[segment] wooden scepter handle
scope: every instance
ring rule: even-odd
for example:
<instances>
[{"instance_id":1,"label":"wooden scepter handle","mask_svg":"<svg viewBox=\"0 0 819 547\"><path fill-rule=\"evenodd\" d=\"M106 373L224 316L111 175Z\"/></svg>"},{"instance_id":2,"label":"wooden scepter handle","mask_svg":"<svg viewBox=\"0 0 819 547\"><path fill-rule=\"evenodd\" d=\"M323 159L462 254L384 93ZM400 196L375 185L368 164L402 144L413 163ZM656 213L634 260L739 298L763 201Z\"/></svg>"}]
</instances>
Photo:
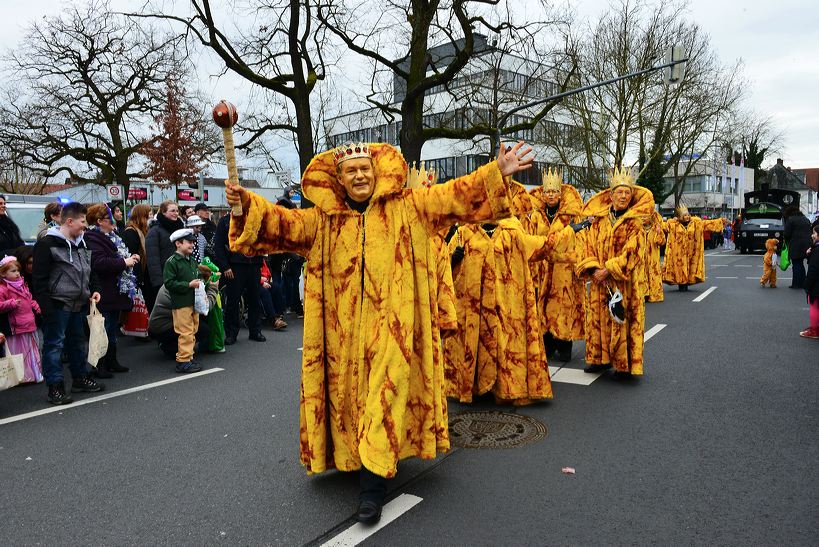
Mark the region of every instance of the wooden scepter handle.
<instances>
[{"instance_id":1,"label":"wooden scepter handle","mask_svg":"<svg viewBox=\"0 0 819 547\"><path fill-rule=\"evenodd\" d=\"M239 185L238 172L236 162L235 148L233 138L232 126L227 128L222 128L228 174L228 180L230 184ZM234 204L231 209L232 215L235 216L242 216L243 213L241 204Z\"/></svg>"},{"instance_id":2,"label":"wooden scepter handle","mask_svg":"<svg viewBox=\"0 0 819 547\"><path fill-rule=\"evenodd\" d=\"M236 164L236 159L232 128L238 121L238 113L234 105L222 99L213 109L213 120L222 130L228 174L228 183L234 185L239 185L238 172ZM241 204L232 205L231 211L233 216L243 216Z\"/></svg>"}]
</instances>

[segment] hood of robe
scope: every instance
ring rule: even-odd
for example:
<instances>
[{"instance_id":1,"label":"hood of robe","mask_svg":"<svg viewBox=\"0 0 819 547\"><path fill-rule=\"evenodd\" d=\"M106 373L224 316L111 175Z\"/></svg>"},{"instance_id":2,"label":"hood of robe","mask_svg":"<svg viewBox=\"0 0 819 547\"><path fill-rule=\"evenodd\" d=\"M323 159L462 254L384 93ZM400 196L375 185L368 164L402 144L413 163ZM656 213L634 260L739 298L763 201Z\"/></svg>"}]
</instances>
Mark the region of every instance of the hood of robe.
<instances>
[{"instance_id":1,"label":"hood of robe","mask_svg":"<svg viewBox=\"0 0 819 547\"><path fill-rule=\"evenodd\" d=\"M582 198L578 190L573 186L569 184L561 184L561 194L558 214L564 214L574 216L580 215L583 208L583 203ZM544 210L546 206L546 202L544 196L544 191L541 185L529 192L537 209Z\"/></svg>"},{"instance_id":2,"label":"hood of robe","mask_svg":"<svg viewBox=\"0 0 819 547\"><path fill-rule=\"evenodd\" d=\"M631 205L624 215L617 220L623 220L633 218L638 218L642 222L644 218L649 218L653 215L655 203L652 193L646 188L636 185L633 189L633 196ZM612 204L611 197L609 188L599 192L588 201L583 208L582 212L582 216L604 217L608 215Z\"/></svg>"},{"instance_id":3,"label":"hood of robe","mask_svg":"<svg viewBox=\"0 0 819 547\"><path fill-rule=\"evenodd\" d=\"M315 206L328 215L352 212L345 200L347 196L346 191L338 180L336 167L333 157L333 151L329 150L314 157L304 172L301 184L303 193ZM371 201L402 192L406 184L407 174L407 164L402 155L394 146L382 143L369 144L374 167L375 185Z\"/></svg>"}]
</instances>

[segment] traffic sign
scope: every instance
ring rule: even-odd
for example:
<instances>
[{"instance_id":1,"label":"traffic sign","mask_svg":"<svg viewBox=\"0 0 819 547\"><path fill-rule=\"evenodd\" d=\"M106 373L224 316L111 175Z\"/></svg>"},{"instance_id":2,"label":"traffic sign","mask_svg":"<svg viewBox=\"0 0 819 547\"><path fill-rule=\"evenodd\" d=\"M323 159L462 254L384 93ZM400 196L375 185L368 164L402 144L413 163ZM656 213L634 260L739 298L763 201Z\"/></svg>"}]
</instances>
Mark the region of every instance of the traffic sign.
<instances>
[{"instance_id":1,"label":"traffic sign","mask_svg":"<svg viewBox=\"0 0 819 547\"><path fill-rule=\"evenodd\" d=\"M122 185L107 185L106 188L109 201L117 201L123 199L124 191Z\"/></svg>"}]
</instances>

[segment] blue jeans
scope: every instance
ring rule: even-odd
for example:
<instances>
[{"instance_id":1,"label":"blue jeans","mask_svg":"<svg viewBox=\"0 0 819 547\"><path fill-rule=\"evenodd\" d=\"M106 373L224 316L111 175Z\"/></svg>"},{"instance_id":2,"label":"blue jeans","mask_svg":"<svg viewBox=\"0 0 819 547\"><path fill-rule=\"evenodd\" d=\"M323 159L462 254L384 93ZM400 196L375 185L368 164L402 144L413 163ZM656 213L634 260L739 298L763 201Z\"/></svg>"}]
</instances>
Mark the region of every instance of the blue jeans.
<instances>
[{"instance_id":1,"label":"blue jeans","mask_svg":"<svg viewBox=\"0 0 819 547\"><path fill-rule=\"evenodd\" d=\"M121 312L119 311L103 311L102 314L105 321L104 325L108 340L109 347L117 345L117 334L119 330L119 319Z\"/></svg>"},{"instance_id":2,"label":"blue jeans","mask_svg":"<svg viewBox=\"0 0 819 547\"><path fill-rule=\"evenodd\" d=\"M63 367L61 361L61 354L64 347L69 359L69 368L74 379L78 379L88 376L86 336L84 329L85 319L88 313L88 307L78 312L72 312L62 309L55 309L50 313L44 316L45 320L43 327L43 345L42 360L44 376L48 385L63 382Z\"/></svg>"}]
</instances>

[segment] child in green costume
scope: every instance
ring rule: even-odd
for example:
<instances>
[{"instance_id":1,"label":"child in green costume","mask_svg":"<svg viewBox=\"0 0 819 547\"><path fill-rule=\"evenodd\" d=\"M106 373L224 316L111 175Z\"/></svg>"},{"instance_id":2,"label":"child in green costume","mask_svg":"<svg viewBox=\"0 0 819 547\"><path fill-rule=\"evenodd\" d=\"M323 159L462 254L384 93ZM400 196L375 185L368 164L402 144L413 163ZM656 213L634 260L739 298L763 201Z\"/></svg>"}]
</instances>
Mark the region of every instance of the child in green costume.
<instances>
[{"instance_id":1,"label":"child in green costume","mask_svg":"<svg viewBox=\"0 0 819 547\"><path fill-rule=\"evenodd\" d=\"M210 331L207 342L207 350L212 352L221 353L225 352L224 343L225 336L224 329L223 313L220 294L217 292L215 305L210 310L206 319ZM200 264L207 267L213 272L211 277L208 283L218 283L220 276L219 268L211 261L209 257L205 257Z\"/></svg>"}]
</instances>

